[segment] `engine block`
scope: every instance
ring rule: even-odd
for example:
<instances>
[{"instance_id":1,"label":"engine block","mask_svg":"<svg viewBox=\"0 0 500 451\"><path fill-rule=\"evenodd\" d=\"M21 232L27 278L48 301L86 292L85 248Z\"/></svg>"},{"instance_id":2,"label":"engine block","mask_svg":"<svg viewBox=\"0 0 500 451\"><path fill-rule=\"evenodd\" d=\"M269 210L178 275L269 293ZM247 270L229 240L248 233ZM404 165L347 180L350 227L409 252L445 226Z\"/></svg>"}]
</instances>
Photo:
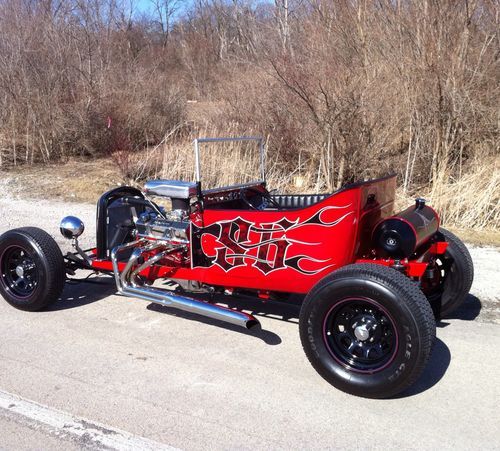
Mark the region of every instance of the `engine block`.
<instances>
[{"instance_id":1,"label":"engine block","mask_svg":"<svg viewBox=\"0 0 500 451\"><path fill-rule=\"evenodd\" d=\"M155 240L161 240L178 244L189 243L188 234L189 222L183 210L173 210L173 211L162 213L163 217L154 212L145 212L141 214L135 223L137 231L137 237Z\"/></svg>"}]
</instances>

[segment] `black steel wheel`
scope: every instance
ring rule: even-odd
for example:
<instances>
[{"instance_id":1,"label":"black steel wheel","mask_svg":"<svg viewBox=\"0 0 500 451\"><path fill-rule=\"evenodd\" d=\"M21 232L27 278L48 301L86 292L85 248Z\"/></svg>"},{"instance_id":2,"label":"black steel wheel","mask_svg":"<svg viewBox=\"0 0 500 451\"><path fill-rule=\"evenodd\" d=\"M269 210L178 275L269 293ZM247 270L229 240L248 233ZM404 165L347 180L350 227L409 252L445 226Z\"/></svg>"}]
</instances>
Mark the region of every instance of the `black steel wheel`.
<instances>
[{"instance_id":1,"label":"black steel wheel","mask_svg":"<svg viewBox=\"0 0 500 451\"><path fill-rule=\"evenodd\" d=\"M301 339L304 350L311 363L321 376L334 386L348 393L371 398L386 398L399 393L414 383L420 376L428 360L435 335L435 322L432 310L425 296L414 282L394 269L374 264L353 264L337 270L320 281L306 297L301 310L299 324Z\"/></svg>"},{"instance_id":2,"label":"black steel wheel","mask_svg":"<svg viewBox=\"0 0 500 451\"><path fill-rule=\"evenodd\" d=\"M33 252L28 251L23 246L13 245L5 249L0 261L0 277L4 286L6 291L19 298L28 298L35 290L39 280L38 272L34 260Z\"/></svg>"},{"instance_id":3,"label":"black steel wheel","mask_svg":"<svg viewBox=\"0 0 500 451\"><path fill-rule=\"evenodd\" d=\"M27 227L8 231L0 236L0 294L8 302L15 307L22 310L35 311L43 309L52 302L58 299L63 289L65 280L65 271L63 258L59 248L51 236L42 230L34 227Z\"/></svg>"},{"instance_id":4,"label":"black steel wheel","mask_svg":"<svg viewBox=\"0 0 500 451\"><path fill-rule=\"evenodd\" d=\"M347 298L335 304L325 316L323 327L324 340L333 358L353 371L369 373L379 371L387 366L393 359L397 349L398 339L394 322L390 314L375 300L367 298Z\"/></svg>"},{"instance_id":5,"label":"black steel wheel","mask_svg":"<svg viewBox=\"0 0 500 451\"><path fill-rule=\"evenodd\" d=\"M472 259L466 247L460 239L448 230L440 228L438 233L440 239L448 242L448 247L444 255L436 261L436 265L440 274L441 282L437 292L437 300L441 305L440 315L443 317L447 316L460 307L466 299L473 282L474 274L474 269Z\"/></svg>"}]
</instances>

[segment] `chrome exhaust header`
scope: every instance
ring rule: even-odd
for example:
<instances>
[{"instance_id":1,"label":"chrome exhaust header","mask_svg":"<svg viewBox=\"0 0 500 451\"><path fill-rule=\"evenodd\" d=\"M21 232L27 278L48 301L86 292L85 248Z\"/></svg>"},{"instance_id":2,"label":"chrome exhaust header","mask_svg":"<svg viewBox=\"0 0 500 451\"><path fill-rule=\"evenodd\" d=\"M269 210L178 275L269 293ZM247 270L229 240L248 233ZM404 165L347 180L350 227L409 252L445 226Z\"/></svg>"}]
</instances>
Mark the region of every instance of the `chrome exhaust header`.
<instances>
[{"instance_id":1,"label":"chrome exhaust header","mask_svg":"<svg viewBox=\"0 0 500 451\"><path fill-rule=\"evenodd\" d=\"M259 321L250 314L212 304L186 296L182 296L165 290L140 285L139 273L162 258L158 255L166 256L177 248L170 248L164 243L156 243L150 244L145 240L138 240L114 248L111 253L111 257L116 284L119 293L165 306L173 307L186 312L198 314L209 318L226 322L249 329L259 325ZM130 248L135 248L130 257L125 268L120 275L118 264L118 254ZM156 250L166 248L153 257L140 265L134 271L142 252Z\"/></svg>"}]
</instances>

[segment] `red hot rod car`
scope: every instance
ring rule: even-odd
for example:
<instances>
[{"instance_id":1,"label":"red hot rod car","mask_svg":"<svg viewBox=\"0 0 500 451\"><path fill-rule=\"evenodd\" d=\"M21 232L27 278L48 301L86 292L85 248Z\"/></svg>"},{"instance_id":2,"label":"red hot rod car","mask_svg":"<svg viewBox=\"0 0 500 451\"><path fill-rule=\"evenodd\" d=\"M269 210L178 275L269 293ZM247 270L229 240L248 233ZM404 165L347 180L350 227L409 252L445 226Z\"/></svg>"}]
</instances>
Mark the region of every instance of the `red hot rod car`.
<instances>
[{"instance_id":1,"label":"red hot rod car","mask_svg":"<svg viewBox=\"0 0 500 451\"><path fill-rule=\"evenodd\" d=\"M234 294L250 292L263 299L284 298L286 294L304 295L299 318L300 337L307 357L320 375L337 388L356 395L377 398L395 395L410 386L421 374L429 357L435 335L435 318L450 313L463 302L471 286L474 271L470 255L460 240L440 226L438 214L421 199L403 211L393 215L396 176L350 184L330 194L273 194L267 190L264 173L264 148L260 138L228 138L195 140L196 176L194 182L159 180L147 182L143 191L127 186L118 187L104 194L98 201L96 247L85 251L77 243L84 228L83 223L75 217L65 217L61 223L61 233L73 242L75 252L63 256L55 241L44 231L31 227L10 230L0 237L0 294L16 308L33 311L42 309L59 298L67 277L82 269L113 275L119 293L251 328L259 326L257 319L250 314L196 298L196 293L215 292ZM259 142L262 168L260 179L255 182L204 190L200 167L200 143L225 140ZM158 278L176 281L179 289L171 291L152 286ZM167 210L151 200L153 196L171 200L171 209Z\"/></svg>"}]
</instances>

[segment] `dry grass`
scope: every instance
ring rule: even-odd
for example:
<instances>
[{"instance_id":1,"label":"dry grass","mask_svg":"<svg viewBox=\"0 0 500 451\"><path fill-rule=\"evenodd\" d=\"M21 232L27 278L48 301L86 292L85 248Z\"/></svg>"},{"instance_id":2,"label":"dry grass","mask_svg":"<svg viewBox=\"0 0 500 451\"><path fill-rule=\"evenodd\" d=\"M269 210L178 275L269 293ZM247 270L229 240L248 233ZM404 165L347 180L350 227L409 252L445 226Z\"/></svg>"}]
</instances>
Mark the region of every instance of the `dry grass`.
<instances>
[{"instance_id":1,"label":"dry grass","mask_svg":"<svg viewBox=\"0 0 500 451\"><path fill-rule=\"evenodd\" d=\"M461 238L460 239L467 243L482 247L489 246L494 246L500 248L500 230L496 229L486 229L482 230L470 229L459 228L452 226L447 228Z\"/></svg>"},{"instance_id":2,"label":"dry grass","mask_svg":"<svg viewBox=\"0 0 500 451\"><path fill-rule=\"evenodd\" d=\"M425 197L439 212L444 226L461 230L472 230L476 232L469 235L474 242L480 243L494 240L495 235L500 234L500 157L496 156L471 165L460 179L456 180L442 176L432 185L414 189L406 192L400 187L397 192L396 212L412 204L417 196ZM225 186L257 179L259 163L257 150L239 144L210 146L202 149L202 177L205 186ZM176 140L171 143L167 141L164 145L151 149L140 158L136 158L130 166L136 168L134 172L139 176L135 180L146 178L159 178L193 180L194 174L194 161L192 144L190 138L183 141ZM312 170L307 160L301 161L300 157L291 163L289 155L286 162L285 157L276 152L267 156L267 180L269 188L285 193L326 192L318 182L318 174ZM213 130L205 130L204 136L218 136ZM291 166L296 168L292 170L284 169Z\"/></svg>"},{"instance_id":3,"label":"dry grass","mask_svg":"<svg viewBox=\"0 0 500 451\"><path fill-rule=\"evenodd\" d=\"M434 201L434 206L441 212L443 223L452 224L458 227L467 228L486 229L484 228L500 229L500 157L482 162L474 166L469 173L458 180L441 184L435 183L429 195Z\"/></svg>"},{"instance_id":4,"label":"dry grass","mask_svg":"<svg viewBox=\"0 0 500 451\"><path fill-rule=\"evenodd\" d=\"M51 198L69 201L95 203L102 193L120 184L131 184L140 188L146 178L164 178L192 180L194 175L194 162L192 146L187 143L183 145L170 145L150 151L147 157L134 162L142 173L141 180L124 179L112 159L100 159L95 161L81 160L72 160L64 164L39 167L27 167L0 174L0 178L7 180L6 184L11 194L25 198ZM467 196L462 182L443 185L440 190L423 190L413 196L403 193L402 187L397 190L396 212L412 204L417 194L426 198L440 213L444 225L469 243L482 246L489 245L500 246L500 227L498 223L500 204L500 182L498 166L490 165L494 170L486 174L481 168L465 177L469 183L474 183L480 187L481 197ZM246 160L242 168L239 158L230 158L230 148L215 150L211 151L212 166L206 165L209 155L205 154L202 164L203 178L208 178L215 185L223 186L255 179L257 163L255 159ZM294 173L284 173L274 161L269 161L268 187L285 193L316 192L314 177L298 170ZM484 224L482 227L473 227L471 221ZM240 152L245 154L244 150L238 145Z\"/></svg>"},{"instance_id":5,"label":"dry grass","mask_svg":"<svg viewBox=\"0 0 500 451\"><path fill-rule=\"evenodd\" d=\"M94 203L102 193L124 182L118 169L110 159L99 159L94 161L80 160L71 160L64 164L26 167L18 167L8 172L0 172L0 178L6 180L6 185L10 195L26 198L44 198Z\"/></svg>"},{"instance_id":6,"label":"dry grass","mask_svg":"<svg viewBox=\"0 0 500 451\"><path fill-rule=\"evenodd\" d=\"M124 178L133 184L147 179L163 178L167 179L194 180L195 166L193 140L197 137L222 137L239 136L237 125L229 125L223 132L214 127L207 127L180 138L174 134L167 135L160 145L148 148L139 154L129 153L121 156L127 160L128 175ZM232 142L230 143L206 143L200 145L200 158L202 179L205 188L225 186L258 180L260 176L260 153L256 142ZM313 166L311 158L303 158L301 153L291 155L277 149L266 152L265 163L267 185L276 191L285 193L324 192L324 185L318 182L322 176ZM257 136L258 132L250 131L245 136Z\"/></svg>"},{"instance_id":7,"label":"dry grass","mask_svg":"<svg viewBox=\"0 0 500 451\"><path fill-rule=\"evenodd\" d=\"M419 195L427 199L430 203L440 214L443 226L464 230L484 231L486 237L491 233L500 233L500 155L495 158L491 158L471 166L467 174L464 174L459 180L448 180L442 177L440 182L434 183L432 187L414 191L415 195ZM397 193L397 208L404 208L412 199L411 195L405 194L401 188Z\"/></svg>"}]
</instances>

